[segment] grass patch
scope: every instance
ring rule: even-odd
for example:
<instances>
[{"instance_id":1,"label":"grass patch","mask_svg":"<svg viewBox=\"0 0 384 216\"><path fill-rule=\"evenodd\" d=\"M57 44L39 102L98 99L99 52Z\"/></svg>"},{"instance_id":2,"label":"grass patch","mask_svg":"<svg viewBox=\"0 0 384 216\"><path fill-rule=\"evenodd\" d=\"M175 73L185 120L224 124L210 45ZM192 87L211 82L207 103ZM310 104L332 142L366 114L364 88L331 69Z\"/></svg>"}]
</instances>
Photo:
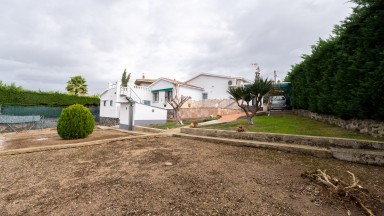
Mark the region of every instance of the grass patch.
<instances>
[{"instance_id":1,"label":"grass patch","mask_svg":"<svg viewBox=\"0 0 384 216\"><path fill-rule=\"evenodd\" d=\"M176 122L174 121L167 121L167 123L159 125L149 125L149 127L160 129L170 129L180 127L187 126L194 122L195 122L199 123L213 120L217 120L219 118L215 117L206 117L208 118L192 121L185 121L183 120L184 125L176 125Z\"/></svg>"},{"instance_id":2,"label":"grass patch","mask_svg":"<svg viewBox=\"0 0 384 216\"><path fill-rule=\"evenodd\" d=\"M254 125L247 125L246 119L242 119L231 122L218 125L213 125L204 127L204 128L224 130L230 130L235 131L238 125L243 125L247 132L256 132L277 133L288 134L301 135L314 136L331 137L346 138L366 140L384 141L384 138L376 138L369 135L361 134L357 132L344 129L340 127L321 122L315 120L292 114L285 114L283 115L260 116L254 117Z\"/></svg>"},{"instance_id":3,"label":"grass patch","mask_svg":"<svg viewBox=\"0 0 384 216\"><path fill-rule=\"evenodd\" d=\"M180 127L189 125L193 122L191 121L183 121L184 125L176 125L176 122L174 121L168 121L164 124L158 125L150 125L149 127L160 129L168 129Z\"/></svg>"}]
</instances>

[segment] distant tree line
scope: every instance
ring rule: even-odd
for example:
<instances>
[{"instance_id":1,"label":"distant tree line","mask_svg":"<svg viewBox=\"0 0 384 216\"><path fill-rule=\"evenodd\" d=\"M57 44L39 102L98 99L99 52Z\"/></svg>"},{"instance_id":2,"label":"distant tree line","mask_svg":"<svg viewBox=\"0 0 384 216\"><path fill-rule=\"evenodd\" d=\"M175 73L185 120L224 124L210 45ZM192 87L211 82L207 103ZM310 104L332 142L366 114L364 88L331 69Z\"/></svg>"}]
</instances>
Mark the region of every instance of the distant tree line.
<instances>
[{"instance_id":1,"label":"distant tree line","mask_svg":"<svg viewBox=\"0 0 384 216\"><path fill-rule=\"evenodd\" d=\"M68 106L74 104L80 104L88 106L99 106L99 97L95 96L89 97L84 96L72 95L56 92L49 92L35 91L27 90L19 86L17 86L13 83L9 85L5 84L0 80L0 104L5 105L21 105L25 106L30 105L35 105L58 106Z\"/></svg>"},{"instance_id":2,"label":"distant tree line","mask_svg":"<svg viewBox=\"0 0 384 216\"><path fill-rule=\"evenodd\" d=\"M314 112L334 115L346 119L354 118L367 119L384 120L384 1L370 0L353 0L357 5L350 16L338 26L334 28L333 34L329 39L325 40L320 39L316 45L312 46L312 53L309 55L304 55L301 63L294 65L284 80L292 82L292 89L294 97L294 104L296 108L307 109Z\"/></svg>"}]
</instances>

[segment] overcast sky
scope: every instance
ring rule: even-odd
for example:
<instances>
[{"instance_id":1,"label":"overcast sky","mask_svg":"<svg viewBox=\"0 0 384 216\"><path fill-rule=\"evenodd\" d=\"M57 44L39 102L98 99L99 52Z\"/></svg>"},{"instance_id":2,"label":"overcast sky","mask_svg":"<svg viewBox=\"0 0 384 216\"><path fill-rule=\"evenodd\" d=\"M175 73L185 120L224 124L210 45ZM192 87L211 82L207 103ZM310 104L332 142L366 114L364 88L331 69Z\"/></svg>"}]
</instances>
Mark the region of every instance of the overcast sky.
<instances>
[{"instance_id":1,"label":"overcast sky","mask_svg":"<svg viewBox=\"0 0 384 216\"><path fill-rule=\"evenodd\" d=\"M320 38L328 38L332 32L333 26L346 18L352 11L353 4L343 0L225 0L57 0L0 0L0 80L8 84L13 82L30 90L56 91L65 92L66 83L71 76L80 75L86 79L90 94L101 93L107 86L109 81L119 80L124 69L132 73L131 82L145 74L146 78L165 77L185 81L202 72L242 77L253 80L255 68L250 64L258 63L261 69L261 76L273 78L273 70L277 71L278 79L283 79L293 64L301 62L301 55L310 53L310 47Z\"/></svg>"}]
</instances>

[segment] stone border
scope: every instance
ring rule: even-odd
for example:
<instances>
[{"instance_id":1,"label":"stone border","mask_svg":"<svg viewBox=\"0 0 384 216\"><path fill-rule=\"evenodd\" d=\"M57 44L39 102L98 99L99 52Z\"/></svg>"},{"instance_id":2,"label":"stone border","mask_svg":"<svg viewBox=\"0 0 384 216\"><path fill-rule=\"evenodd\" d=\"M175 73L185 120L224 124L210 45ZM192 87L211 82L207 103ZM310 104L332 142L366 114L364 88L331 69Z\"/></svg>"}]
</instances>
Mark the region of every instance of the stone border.
<instances>
[{"instance_id":1,"label":"stone border","mask_svg":"<svg viewBox=\"0 0 384 216\"><path fill-rule=\"evenodd\" d=\"M0 151L0 157L2 156L13 155L29 153L47 151L66 149L83 147L97 145L108 144L113 142L127 140L131 140L144 138L156 137L154 138L167 137L171 135L163 134L147 134L145 135L133 136L114 138L99 140L92 141L79 143L64 144L36 147L25 148L19 149L14 149L10 150Z\"/></svg>"},{"instance_id":2,"label":"stone border","mask_svg":"<svg viewBox=\"0 0 384 216\"><path fill-rule=\"evenodd\" d=\"M322 158L332 158L332 153L329 149L310 146L303 146L286 144L278 143L262 142L250 140L240 140L223 138L215 137L200 136L185 134L180 133L180 134L175 133L173 136L183 138L196 140L203 141L210 141L208 142L223 144L244 147L251 147L268 149L275 150L292 153L296 153L300 154L309 155Z\"/></svg>"},{"instance_id":3,"label":"stone border","mask_svg":"<svg viewBox=\"0 0 384 216\"><path fill-rule=\"evenodd\" d=\"M281 151L285 152L302 154L307 155L315 156L316 157L333 158L346 161L372 165L384 166L384 151L380 149L372 150L361 149L345 148L339 146L338 148L327 146L328 147L322 146L315 146L302 143L301 144L291 143L281 143L239 139L233 137L227 138L229 137L224 138L217 136L218 134L213 135L208 133L197 135L196 134L202 130L209 130L207 129L180 128L182 133L177 134L176 132L173 136L183 138L205 141L229 145L260 148L263 148ZM193 132L193 134L183 134L183 132ZM241 133L237 132L232 132L239 134L244 134L244 132ZM229 131L221 131L224 132L231 132ZM273 134L276 135L282 135L280 134Z\"/></svg>"},{"instance_id":4,"label":"stone border","mask_svg":"<svg viewBox=\"0 0 384 216\"><path fill-rule=\"evenodd\" d=\"M309 118L314 119L318 121L325 122L329 124L336 125L343 128L354 131L357 131L363 134L367 134L372 136L375 137L384 137L384 122L377 121L371 120L364 120L356 119L344 120L340 118L331 115L327 115L315 113L311 112L307 110L295 109L294 112L296 115L303 116Z\"/></svg>"},{"instance_id":5,"label":"stone border","mask_svg":"<svg viewBox=\"0 0 384 216\"><path fill-rule=\"evenodd\" d=\"M283 134L272 133L250 132L240 132L224 130L207 129L195 128L181 128L181 133L184 133L192 135L229 138L233 139L250 140L265 142L285 143L288 144L305 145L321 147L326 148L337 147L359 149L371 149L384 150L384 142L351 139L337 138L328 137L308 136L295 135Z\"/></svg>"}]
</instances>

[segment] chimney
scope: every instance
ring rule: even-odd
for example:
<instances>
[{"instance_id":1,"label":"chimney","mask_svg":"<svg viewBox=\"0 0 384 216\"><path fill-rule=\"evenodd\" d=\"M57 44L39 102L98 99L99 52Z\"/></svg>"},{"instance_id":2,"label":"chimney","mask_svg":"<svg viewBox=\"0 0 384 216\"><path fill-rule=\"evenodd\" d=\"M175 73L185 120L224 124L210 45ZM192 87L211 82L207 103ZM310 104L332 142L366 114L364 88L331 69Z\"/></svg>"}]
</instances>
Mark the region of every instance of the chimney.
<instances>
[{"instance_id":1,"label":"chimney","mask_svg":"<svg viewBox=\"0 0 384 216\"><path fill-rule=\"evenodd\" d=\"M142 79L145 79L145 76L143 72Z\"/></svg>"}]
</instances>

